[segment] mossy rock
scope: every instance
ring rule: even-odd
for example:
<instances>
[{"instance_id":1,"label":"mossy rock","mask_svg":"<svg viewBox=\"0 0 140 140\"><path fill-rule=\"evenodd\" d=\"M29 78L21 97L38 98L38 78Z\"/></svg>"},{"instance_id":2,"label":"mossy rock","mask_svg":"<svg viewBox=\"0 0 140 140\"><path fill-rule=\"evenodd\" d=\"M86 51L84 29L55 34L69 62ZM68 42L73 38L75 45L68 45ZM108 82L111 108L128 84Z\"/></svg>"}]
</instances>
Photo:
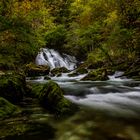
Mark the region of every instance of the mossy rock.
<instances>
[{"instance_id":1,"label":"mossy rock","mask_svg":"<svg viewBox=\"0 0 140 140\"><path fill-rule=\"evenodd\" d=\"M32 77L37 76L39 76L48 75L50 71L50 67L46 65L45 66L43 65L44 66L40 65L36 65L32 63L28 64L27 63L25 70L26 76Z\"/></svg>"},{"instance_id":2,"label":"mossy rock","mask_svg":"<svg viewBox=\"0 0 140 140\"><path fill-rule=\"evenodd\" d=\"M76 105L75 105L65 98L64 97L64 91L60 88L58 84L52 81L50 81L44 85L40 92L39 99L40 99L40 103L47 109L51 112L57 115L65 115L72 114L77 109Z\"/></svg>"},{"instance_id":3,"label":"mossy rock","mask_svg":"<svg viewBox=\"0 0 140 140\"><path fill-rule=\"evenodd\" d=\"M51 70L51 74L54 76L60 76L62 72L63 73L67 73L70 72L67 68L63 67L59 67L61 68L55 68Z\"/></svg>"},{"instance_id":4,"label":"mossy rock","mask_svg":"<svg viewBox=\"0 0 140 140\"><path fill-rule=\"evenodd\" d=\"M76 73L80 74L84 74L88 73L88 70L85 68L78 68L76 71Z\"/></svg>"},{"instance_id":5,"label":"mossy rock","mask_svg":"<svg viewBox=\"0 0 140 140\"><path fill-rule=\"evenodd\" d=\"M48 76L44 76L44 80L50 80L52 79Z\"/></svg>"},{"instance_id":6,"label":"mossy rock","mask_svg":"<svg viewBox=\"0 0 140 140\"><path fill-rule=\"evenodd\" d=\"M67 75L70 77L74 77L80 75L78 73L74 72Z\"/></svg>"},{"instance_id":7,"label":"mossy rock","mask_svg":"<svg viewBox=\"0 0 140 140\"><path fill-rule=\"evenodd\" d=\"M108 78L106 69L97 69L92 71L91 71L83 78L81 80L85 81L89 80L94 81L102 81L110 79Z\"/></svg>"},{"instance_id":8,"label":"mossy rock","mask_svg":"<svg viewBox=\"0 0 140 140\"><path fill-rule=\"evenodd\" d=\"M11 116L17 113L18 111L19 113L19 108L14 105L5 99L1 97L0 98L0 119L3 119Z\"/></svg>"},{"instance_id":9,"label":"mossy rock","mask_svg":"<svg viewBox=\"0 0 140 140\"><path fill-rule=\"evenodd\" d=\"M76 69L73 73L68 74L69 77L74 77L79 75L88 73L88 70L85 68L80 68Z\"/></svg>"},{"instance_id":10,"label":"mossy rock","mask_svg":"<svg viewBox=\"0 0 140 140\"><path fill-rule=\"evenodd\" d=\"M40 92L42 89L44 85L44 84L43 84L34 83L29 85L31 88L30 96L32 97L39 98L40 94Z\"/></svg>"},{"instance_id":11,"label":"mossy rock","mask_svg":"<svg viewBox=\"0 0 140 140\"><path fill-rule=\"evenodd\" d=\"M11 73L11 74L4 75L0 76L0 96L3 97L9 101L15 104L19 103L23 98L24 93L25 95L26 89L26 85L25 76L22 74Z\"/></svg>"}]
</instances>

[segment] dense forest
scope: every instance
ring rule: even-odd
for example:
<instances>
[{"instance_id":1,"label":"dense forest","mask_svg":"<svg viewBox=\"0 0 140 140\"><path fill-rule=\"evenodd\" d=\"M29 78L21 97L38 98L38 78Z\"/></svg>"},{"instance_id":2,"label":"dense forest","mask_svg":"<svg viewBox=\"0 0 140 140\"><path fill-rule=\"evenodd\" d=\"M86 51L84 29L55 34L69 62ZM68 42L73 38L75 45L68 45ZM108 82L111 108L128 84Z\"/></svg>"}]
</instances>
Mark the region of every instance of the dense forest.
<instances>
[{"instance_id":1,"label":"dense forest","mask_svg":"<svg viewBox=\"0 0 140 140\"><path fill-rule=\"evenodd\" d=\"M124 62L134 62L139 58L140 52L140 4L139 0L71 0L30 0L32 1L24 0L1 0L0 5L0 68L5 69L11 69L17 66L29 63L30 61L34 61L36 55L40 47L47 47L56 49L62 52L70 53L78 58L81 62L86 60L90 63L95 63L92 61L101 62L106 62L112 65L117 63Z\"/></svg>"}]
</instances>

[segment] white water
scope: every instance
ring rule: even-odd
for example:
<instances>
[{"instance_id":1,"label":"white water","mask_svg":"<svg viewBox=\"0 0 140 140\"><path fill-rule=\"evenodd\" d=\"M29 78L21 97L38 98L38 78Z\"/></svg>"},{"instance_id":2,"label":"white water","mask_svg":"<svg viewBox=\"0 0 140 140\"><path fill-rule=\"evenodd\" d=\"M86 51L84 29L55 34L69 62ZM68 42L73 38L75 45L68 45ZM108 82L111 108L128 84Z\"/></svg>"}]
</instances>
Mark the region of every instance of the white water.
<instances>
[{"instance_id":1,"label":"white water","mask_svg":"<svg viewBox=\"0 0 140 140\"><path fill-rule=\"evenodd\" d=\"M140 92L132 91L134 92L118 93L110 93L112 92L105 94L90 94L85 96L85 98L78 98L75 96L67 96L65 97L74 102L78 104L88 106L88 107L96 109L102 111L109 112L111 114L116 115L127 115L136 116L140 114Z\"/></svg>"},{"instance_id":2,"label":"white water","mask_svg":"<svg viewBox=\"0 0 140 140\"><path fill-rule=\"evenodd\" d=\"M72 56L65 54L60 55L58 52L52 49L44 48L42 48L38 54L36 58L36 64L39 65L46 65L50 66L51 69L59 67L65 67L69 70L72 70L76 68L76 64L77 62L75 57L73 56Z\"/></svg>"},{"instance_id":3,"label":"white water","mask_svg":"<svg viewBox=\"0 0 140 140\"><path fill-rule=\"evenodd\" d=\"M58 77L52 77L51 79L58 83L65 91L67 95L65 97L77 104L91 108L109 114L119 116L123 116L127 117L134 116L139 116L140 114L140 82L134 81L131 79L126 79L124 76L122 79L123 72L117 71L114 75L108 76L110 80L106 81L80 81L86 74L81 75L72 77L68 77L68 73L62 73L62 76ZM40 53L38 55L36 59L36 63L39 65L48 65L52 68L59 67L65 67L68 69L74 69L76 62L75 58L71 56L65 55L65 57L63 57L57 52L53 50L49 49L42 49ZM40 80L36 80L36 82L46 82L46 81L42 79Z\"/></svg>"},{"instance_id":4,"label":"white water","mask_svg":"<svg viewBox=\"0 0 140 140\"><path fill-rule=\"evenodd\" d=\"M110 75L108 76L109 80L114 81L130 81L132 79L128 79L125 77L120 77L125 73L121 71L117 71L112 75Z\"/></svg>"}]
</instances>

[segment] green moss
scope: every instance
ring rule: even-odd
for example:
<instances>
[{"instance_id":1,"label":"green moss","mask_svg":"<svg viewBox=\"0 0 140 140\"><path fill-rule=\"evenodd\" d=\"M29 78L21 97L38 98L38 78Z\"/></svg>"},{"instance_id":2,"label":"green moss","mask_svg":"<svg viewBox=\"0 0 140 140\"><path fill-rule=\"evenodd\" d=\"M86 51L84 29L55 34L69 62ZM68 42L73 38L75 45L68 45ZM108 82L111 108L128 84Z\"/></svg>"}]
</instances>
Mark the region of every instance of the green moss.
<instances>
[{"instance_id":1,"label":"green moss","mask_svg":"<svg viewBox=\"0 0 140 140\"><path fill-rule=\"evenodd\" d=\"M49 81L49 82L45 84L40 92L39 99L40 99L40 103L51 112L57 115L59 114L60 115L72 114L75 110L76 109L78 108L68 100L64 98L64 93L62 89L60 88L58 84L52 81Z\"/></svg>"},{"instance_id":2,"label":"green moss","mask_svg":"<svg viewBox=\"0 0 140 140\"><path fill-rule=\"evenodd\" d=\"M0 78L0 96L5 98L11 102L13 103L17 103L21 101L26 91L26 85L25 76L22 74L10 73L12 74L2 75Z\"/></svg>"},{"instance_id":3,"label":"green moss","mask_svg":"<svg viewBox=\"0 0 140 140\"><path fill-rule=\"evenodd\" d=\"M46 76L45 75L44 80L50 80L52 79L48 76Z\"/></svg>"},{"instance_id":4,"label":"green moss","mask_svg":"<svg viewBox=\"0 0 140 140\"><path fill-rule=\"evenodd\" d=\"M87 69L83 68L78 68L76 71L76 73L81 74L83 74L88 73Z\"/></svg>"},{"instance_id":5,"label":"green moss","mask_svg":"<svg viewBox=\"0 0 140 140\"><path fill-rule=\"evenodd\" d=\"M101 81L108 80L107 72L106 69L98 69L91 71L82 79L80 79L85 81L87 80L96 81Z\"/></svg>"},{"instance_id":6,"label":"green moss","mask_svg":"<svg viewBox=\"0 0 140 140\"><path fill-rule=\"evenodd\" d=\"M51 69L47 66L39 66L32 63L30 63L26 65L25 71L26 75L32 77L36 76L40 76L49 74L50 70Z\"/></svg>"},{"instance_id":7,"label":"green moss","mask_svg":"<svg viewBox=\"0 0 140 140\"><path fill-rule=\"evenodd\" d=\"M61 68L55 68L51 70L51 74L55 76L60 75L62 74L60 73L68 73L70 71L68 69L64 67L59 67Z\"/></svg>"},{"instance_id":8,"label":"green moss","mask_svg":"<svg viewBox=\"0 0 140 140\"><path fill-rule=\"evenodd\" d=\"M18 112L19 110L19 108L18 108L14 105L5 99L1 97L0 98L0 119L2 119L10 116Z\"/></svg>"},{"instance_id":9,"label":"green moss","mask_svg":"<svg viewBox=\"0 0 140 140\"><path fill-rule=\"evenodd\" d=\"M37 99L40 95L40 92L42 89L44 85L45 84L39 84L35 83L31 85L29 86L31 86L31 90L30 95L33 97L37 97Z\"/></svg>"},{"instance_id":10,"label":"green moss","mask_svg":"<svg viewBox=\"0 0 140 140\"><path fill-rule=\"evenodd\" d=\"M78 73L74 72L67 75L70 77L74 77L80 75Z\"/></svg>"}]
</instances>

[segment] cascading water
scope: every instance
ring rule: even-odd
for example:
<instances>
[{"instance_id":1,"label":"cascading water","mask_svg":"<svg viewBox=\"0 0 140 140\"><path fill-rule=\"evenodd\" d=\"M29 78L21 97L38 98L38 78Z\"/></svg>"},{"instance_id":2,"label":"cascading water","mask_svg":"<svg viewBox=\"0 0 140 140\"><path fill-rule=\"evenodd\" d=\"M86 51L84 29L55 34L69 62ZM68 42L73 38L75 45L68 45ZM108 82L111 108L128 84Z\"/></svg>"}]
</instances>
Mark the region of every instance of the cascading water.
<instances>
[{"instance_id":1,"label":"cascading water","mask_svg":"<svg viewBox=\"0 0 140 140\"><path fill-rule=\"evenodd\" d=\"M36 64L39 65L49 65L51 69L59 67L65 67L70 70L74 70L72 69L76 68L76 64L77 62L75 57L73 56L72 56L65 54L60 55L58 52L52 49L44 48L42 48L36 58Z\"/></svg>"}]
</instances>

